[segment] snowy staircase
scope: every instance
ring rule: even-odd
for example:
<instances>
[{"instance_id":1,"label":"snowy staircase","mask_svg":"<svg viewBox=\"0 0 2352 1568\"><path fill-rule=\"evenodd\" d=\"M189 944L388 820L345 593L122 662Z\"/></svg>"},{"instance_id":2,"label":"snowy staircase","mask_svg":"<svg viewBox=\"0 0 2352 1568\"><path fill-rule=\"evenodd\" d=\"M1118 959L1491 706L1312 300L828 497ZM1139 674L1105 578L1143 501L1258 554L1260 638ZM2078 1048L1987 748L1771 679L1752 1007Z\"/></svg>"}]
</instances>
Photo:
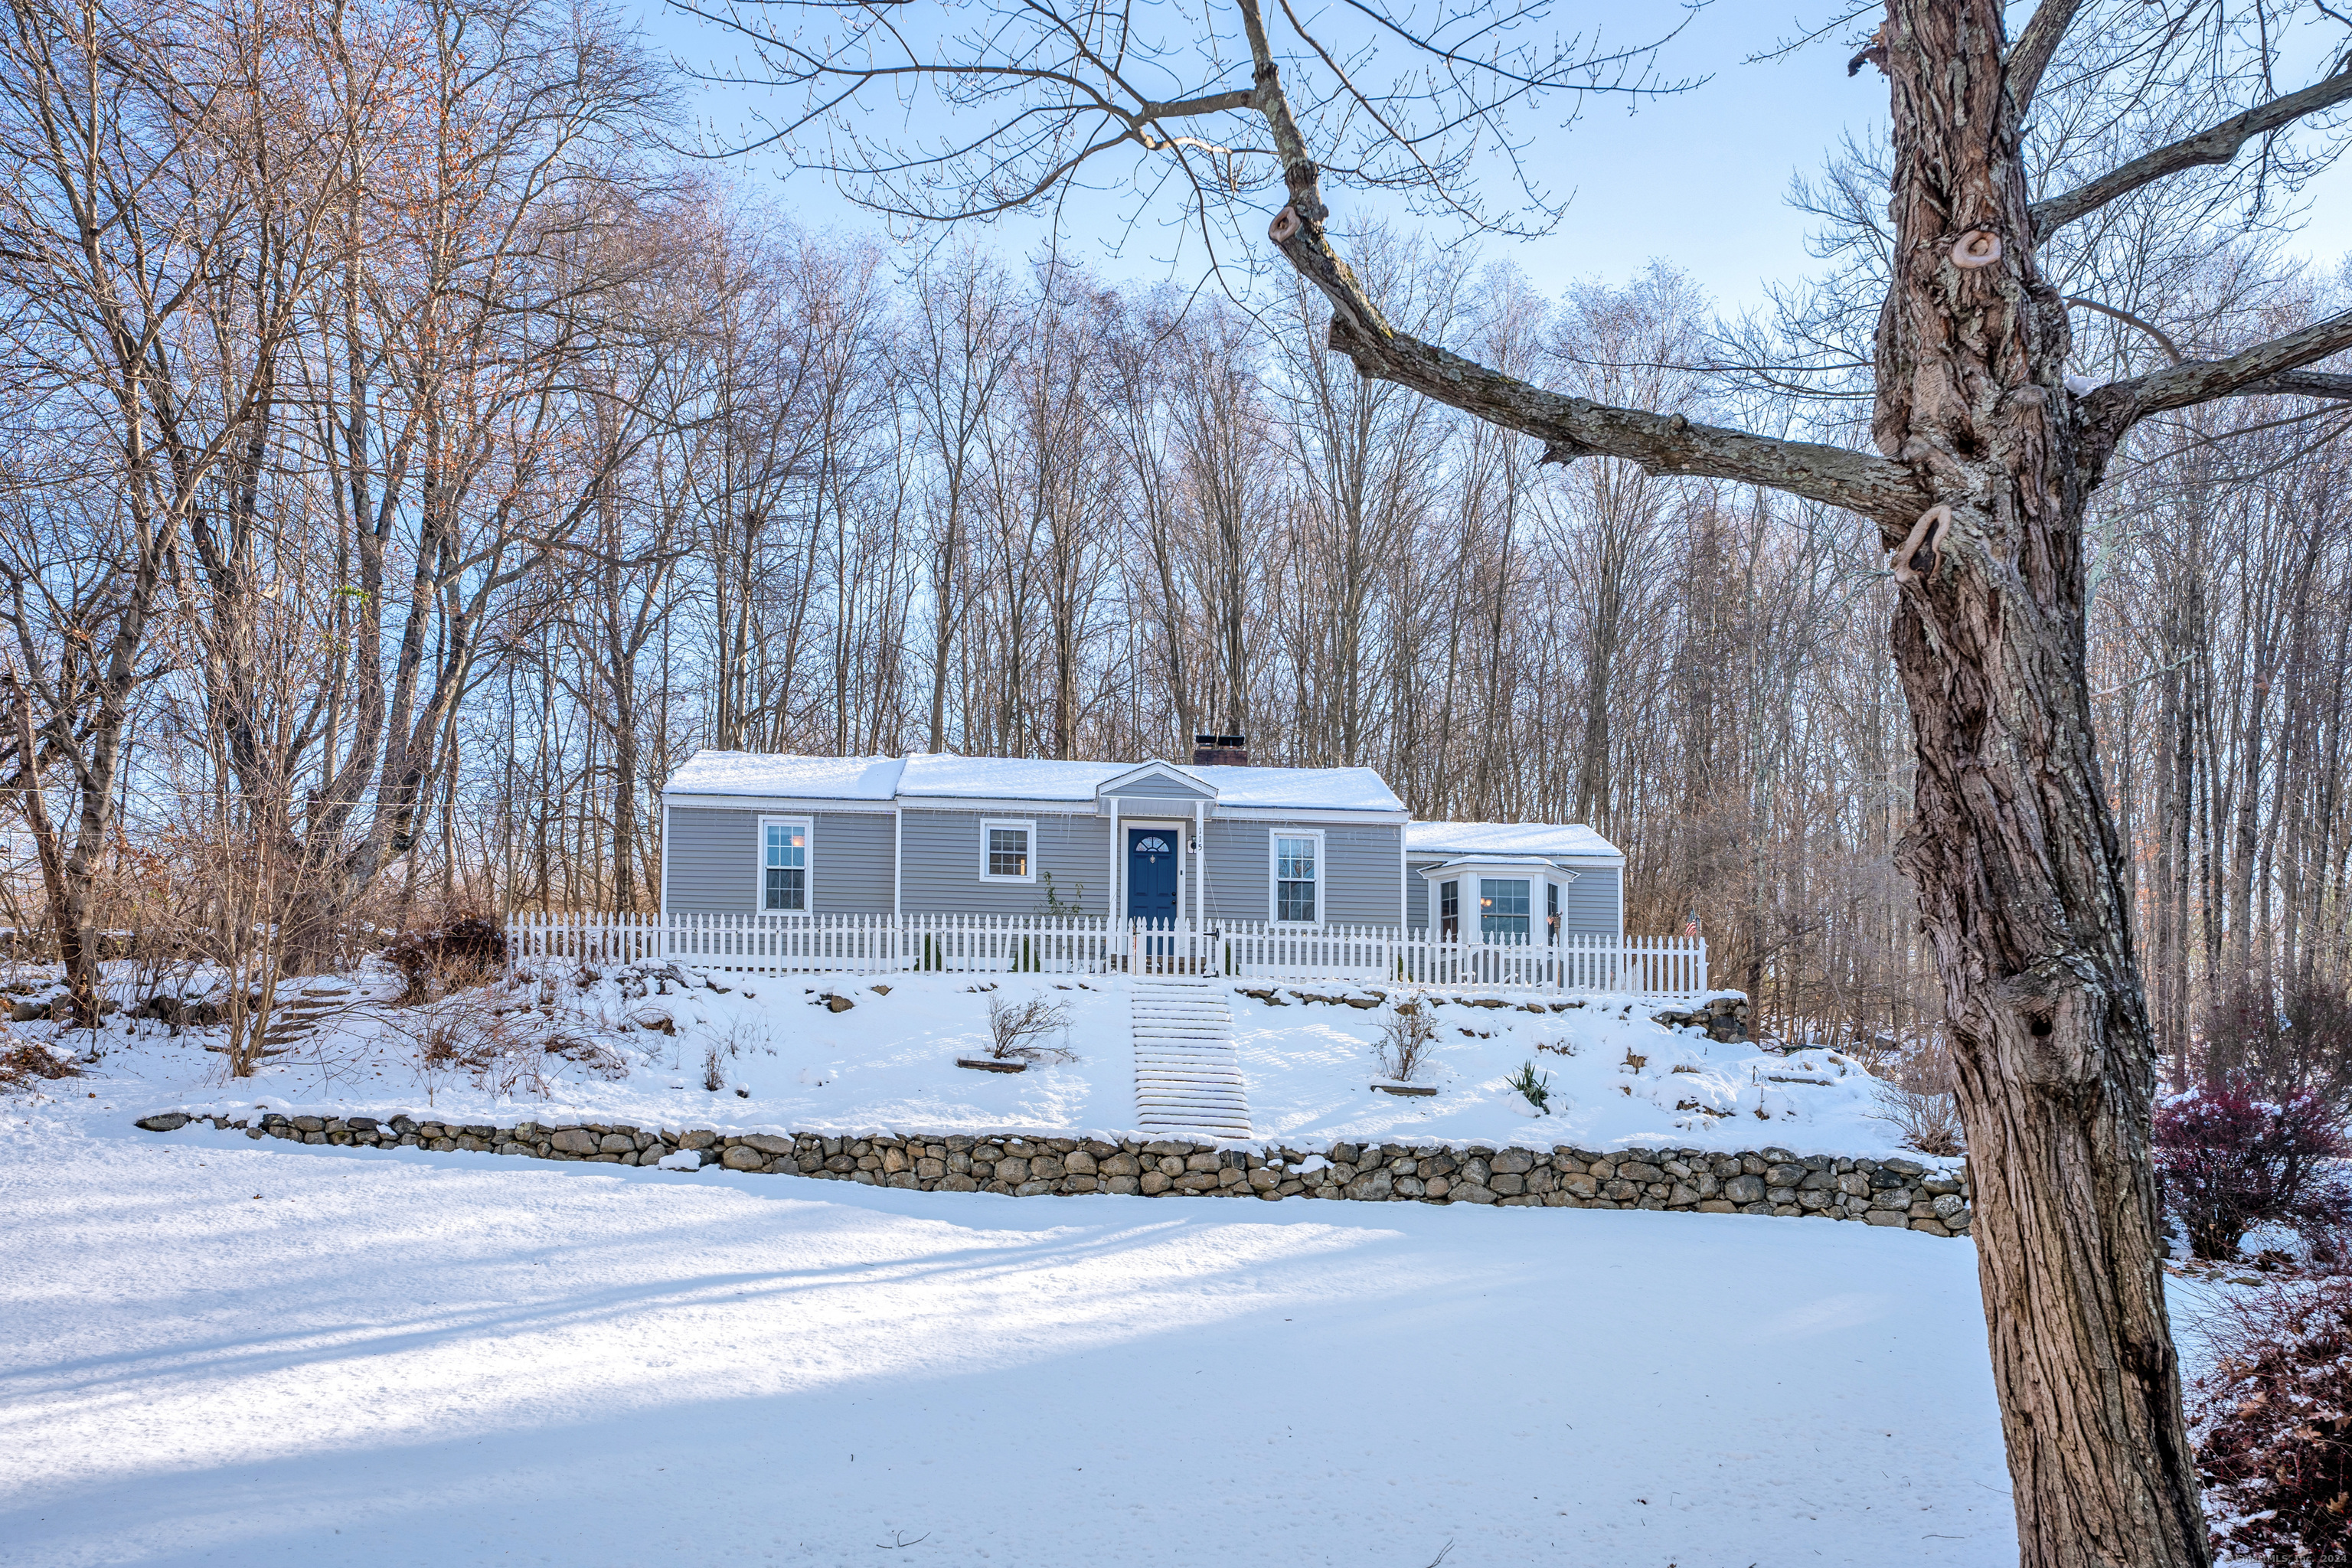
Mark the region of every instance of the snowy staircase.
<instances>
[{"instance_id":1,"label":"snowy staircase","mask_svg":"<svg viewBox=\"0 0 2352 1568\"><path fill-rule=\"evenodd\" d=\"M269 1015L261 1042L266 1054L277 1054L309 1037L327 1016L346 1010L352 997L347 989L341 985L305 988L293 1002L277 1006Z\"/></svg>"},{"instance_id":2,"label":"snowy staircase","mask_svg":"<svg viewBox=\"0 0 2352 1568\"><path fill-rule=\"evenodd\" d=\"M1223 986L1206 980L1137 978L1130 996L1138 1121L1142 1131L1202 1132L1216 1138L1245 1138L1251 1134L1248 1106L1232 1035L1231 1013Z\"/></svg>"}]
</instances>

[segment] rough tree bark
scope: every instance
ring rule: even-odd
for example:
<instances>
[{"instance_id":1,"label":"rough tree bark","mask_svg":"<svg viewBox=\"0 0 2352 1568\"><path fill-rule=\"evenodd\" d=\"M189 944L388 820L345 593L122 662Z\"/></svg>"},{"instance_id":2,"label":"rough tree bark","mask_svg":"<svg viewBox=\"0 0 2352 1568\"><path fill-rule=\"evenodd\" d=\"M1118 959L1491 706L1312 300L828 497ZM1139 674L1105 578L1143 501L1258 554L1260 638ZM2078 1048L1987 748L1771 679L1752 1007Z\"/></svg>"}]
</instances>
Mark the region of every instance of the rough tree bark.
<instances>
[{"instance_id":1,"label":"rough tree bark","mask_svg":"<svg viewBox=\"0 0 2352 1568\"><path fill-rule=\"evenodd\" d=\"M1911 708L1919 763L1913 825L1901 849L1939 964L1970 1152L1980 1278L2025 1563L2039 1564L2201 1564L2209 1558L2160 1269L2158 1198L2147 1147L2157 1058L2131 936L2123 858L2094 748L2084 670L2084 512L2114 445L2114 431L2084 416L2063 383L2068 338L2064 302L2034 268L2018 95L2010 89L1998 0L1895 0L1886 66L1895 104L1895 268L1878 333L1875 444L1911 469L1953 520L1909 565L1923 572L1898 597L1894 658Z\"/></svg>"}]
</instances>

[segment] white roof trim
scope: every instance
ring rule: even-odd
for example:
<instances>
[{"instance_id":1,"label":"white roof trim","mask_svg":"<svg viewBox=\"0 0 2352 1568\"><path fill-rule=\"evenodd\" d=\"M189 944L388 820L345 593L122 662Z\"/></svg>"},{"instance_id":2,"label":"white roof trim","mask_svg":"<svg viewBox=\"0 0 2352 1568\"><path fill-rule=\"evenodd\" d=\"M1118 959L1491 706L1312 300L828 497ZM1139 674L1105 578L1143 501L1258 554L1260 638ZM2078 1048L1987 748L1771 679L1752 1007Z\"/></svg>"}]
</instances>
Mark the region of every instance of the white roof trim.
<instances>
[{"instance_id":1,"label":"white roof trim","mask_svg":"<svg viewBox=\"0 0 2352 1568\"><path fill-rule=\"evenodd\" d=\"M1544 857L1499 855L1496 856L1465 856L1414 868L1426 879L1450 878L1467 870L1485 868L1527 869L1538 868L1558 874L1571 881L1579 878L1580 872L1558 865L1554 860Z\"/></svg>"},{"instance_id":2,"label":"white roof trim","mask_svg":"<svg viewBox=\"0 0 2352 1568\"><path fill-rule=\"evenodd\" d=\"M1215 786L1193 775L1173 763L1162 760L1153 759L1104 781L1096 787L1097 797L1151 776L1164 777L1187 790L1205 792L1210 801L1213 804L1219 793Z\"/></svg>"},{"instance_id":3,"label":"white roof trim","mask_svg":"<svg viewBox=\"0 0 2352 1568\"><path fill-rule=\"evenodd\" d=\"M665 790L662 800L673 807L832 815L892 815L898 808L895 800L826 796L823 797L696 793Z\"/></svg>"}]
</instances>

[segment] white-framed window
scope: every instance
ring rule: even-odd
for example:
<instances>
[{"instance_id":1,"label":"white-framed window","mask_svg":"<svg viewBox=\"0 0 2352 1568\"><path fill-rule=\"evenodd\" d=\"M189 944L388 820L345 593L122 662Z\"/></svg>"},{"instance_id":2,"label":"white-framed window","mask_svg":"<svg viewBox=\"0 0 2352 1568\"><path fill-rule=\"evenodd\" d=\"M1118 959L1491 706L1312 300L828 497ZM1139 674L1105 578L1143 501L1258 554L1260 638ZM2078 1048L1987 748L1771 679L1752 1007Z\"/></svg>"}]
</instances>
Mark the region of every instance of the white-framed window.
<instances>
[{"instance_id":1,"label":"white-framed window","mask_svg":"<svg viewBox=\"0 0 2352 1568\"><path fill-rule=\"evenodd\" d=\"M1528 942L1530 935L1530 879L1482 878L1480 881L1480 932L1483 942L1520 944Z\"/></svg>"},{"instance_id":2,"label":"white-framed window","mask_svg":"<svg viewBox=\"0 0 2352 1568\"><path fill-rule=\"evenodd\" d=\"M809 913L812 824L809 818L761 817L761 827L759 911L762 913Z\"/></svg>"},{"instance_id":3,"label":"white-framed window","mask_svg":"<svg viewBox=\"0 0 2352 1568\"><path fill-rule=\"evenodd\" d=\"M1035 881L1035 823L1029 819L982 819L981 826L981 852L980 875L982 880L1026 882Z\"/></svg>"},{"instance_id":4,"label":"white-framed window","mask_svg":"<svg viewBox=\"0 0 2352 1568\"><path fill-rule=\"evenodd\" d=\"M1282 924L1307 925L1321 923L1324 918L1324 902L1321 894L1325 859L1324 834L1318 830L1288 830L1277 828L1272 831L1270 851L1270 894L1274 921Z\"/></svg>"}]
</instances>

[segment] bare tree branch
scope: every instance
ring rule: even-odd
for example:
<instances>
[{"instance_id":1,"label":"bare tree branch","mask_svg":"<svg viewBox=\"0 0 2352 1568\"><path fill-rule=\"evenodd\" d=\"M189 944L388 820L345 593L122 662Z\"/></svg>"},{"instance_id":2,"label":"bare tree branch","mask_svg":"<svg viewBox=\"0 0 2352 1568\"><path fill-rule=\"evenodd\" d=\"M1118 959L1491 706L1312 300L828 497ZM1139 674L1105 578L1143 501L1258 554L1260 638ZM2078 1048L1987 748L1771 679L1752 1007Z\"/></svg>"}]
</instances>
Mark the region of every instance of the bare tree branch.
<instances>
[{"instance_id":1,"label":"bare tree branch","mask_svg":"<svg viewBox=\"0 0 2352 1568\"><path fill-rule=\"evenodd\" d=\"M2197 166L2227 163L2236 156L2247 141L2352 98L2352 68L2347 68L2299 91L2250 109L2197 134L2147 153L2076 189L2033 205L2030 211L2036 240L2155 181Z\"/></svg>"},{"instance_id":2,"label":"bare tree branch","mask_svg":"<svg viewBox=\"0 0 2352 1568\"><path fill-rule=\"evenodd\" d=\"M1240 7L1255 67L1256 107L1271 127L1291 200L1272 224L1268 237L1298 273L1320 290L1335 310L1329 342L1367 377L1395 383L1493 423L1544 440L1547 462L1601 455L1626 458L1653 473L1716 478L1759 484L1871 515L1899 534L1931 500L1906 467L1871 455L1818 443L1787 440L1694 423L1685 417L1615 407L1548 391L1401 332L1388 322L1326 235L1318 168L1309 155L1283 88L1256 0L1241 0Z\"/></svg>"},{"instance_id":3,"label":"bare tree branch","mask_svg":"<svg viewBox=\"0 0 2352 1568\"><path fill-rule=\"evenodd\" d=\"M2136 328L2153 339L2174 365L2182 363L2185 357L2172 338L2158 327L2138 315L2086 297L2066 296L2067 304L2089 310Z\"/></svg>"},{"instance_id":4,"label":"bare tree branch","mask_svg":"<svg viewBox=\"0 0 2352 1568\"><path fill-rule=\"evenodd\" d=\"M2018 115L2022 116L2031 107L2042 75L2079 11L2082 0L2042 0L2010 53L2007 77Z\"/></svg>"},{"instance_id":5,"label":"bare tree branch","mask_svg":"<svg viewBox=\"0 0 2352 1568\"><path fill-rule=\"evenodd\" d=\"M2352 377L2294 375L2313 391L2286 384L2292 372L2352 347L2352 311L2347 311L2218 361L2186 361L2158 372L2110 384L2093 392L2084 400L2093 417L2116 432L2151 414L2255 391L2293 392L2305 395L2339 396L2337 392L2315 389L2337 384L2352 386Z\"/></svg>"}]
</instances>

